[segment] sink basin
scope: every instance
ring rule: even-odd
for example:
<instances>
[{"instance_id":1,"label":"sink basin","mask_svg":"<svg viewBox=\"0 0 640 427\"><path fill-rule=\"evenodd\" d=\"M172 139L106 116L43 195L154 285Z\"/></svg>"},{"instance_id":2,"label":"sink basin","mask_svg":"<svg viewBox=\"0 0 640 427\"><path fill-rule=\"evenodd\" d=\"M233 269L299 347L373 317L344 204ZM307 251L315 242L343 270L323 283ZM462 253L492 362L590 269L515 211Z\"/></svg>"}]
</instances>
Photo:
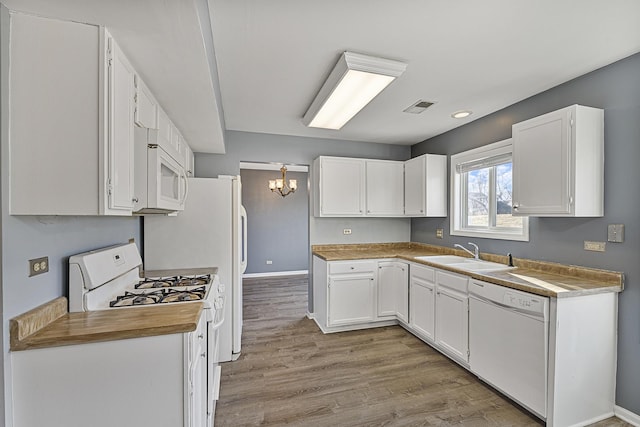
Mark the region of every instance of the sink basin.
<instances>
[{"instance_id":1,"label":"sink basin","mask_svg":"<svg viewBox=\"0 0 640 427\"><path fill-rule=\"evenodd\" d=\"M516 267L510 267L504 264L497 263L488 261L478 260L469 260L461 263L447 264L449 267L458 268L465 271L474 272L487 272L509 270Z\"/></svg>"},{"instance_id":2,"label":"sink basin","mask_svg":"<svg viewBox=\"0 0 640 427\"><path fill-rule=\"evenodd\" d=\"M452 255L441 255L437 256L428 256L416 257L417 259L427 261L436 264L444 265L466 271L471 272L487 272L509 270L515 268L499 263Z\"/></svg>"},{"instance_id":3,"label":"sink basin","mask_svg":"<svg viewBox=\"0 0 640 427\"><path fill-rule=\"evenodd\" d=\"M464 257L453 255L441 255L439 256L424 256L416 257L417 259L444 265L462 263L469 259Z\"/></svg>"}]
</instances>

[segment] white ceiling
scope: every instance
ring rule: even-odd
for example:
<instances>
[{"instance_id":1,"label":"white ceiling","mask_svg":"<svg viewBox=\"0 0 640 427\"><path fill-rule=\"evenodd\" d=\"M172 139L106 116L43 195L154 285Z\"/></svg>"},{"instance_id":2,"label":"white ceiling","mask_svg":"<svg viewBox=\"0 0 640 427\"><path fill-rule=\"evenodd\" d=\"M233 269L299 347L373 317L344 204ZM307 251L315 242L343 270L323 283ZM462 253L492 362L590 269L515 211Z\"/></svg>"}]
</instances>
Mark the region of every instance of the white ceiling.
<instances>
[{"instance_id":1,"label":"white ceiling","mask_svg":"<svg viewBox=\"0 0 640 427\"><path fill-rule=\"evenodd\" d=\"M640 51L640 0L463 0L453 1L431 0L210 0L213 19L212 23L226 128L232 130L400 144L414 144L481 117L583 74ZM346 50L405 61L409 64L403 74L339 131L306 128L301 122L302 117L341 53ZM437 103L420 115L402 113L404 109L420 99ZM470 108L475 114L464 120L450 118L450 113Z\"/></svg>"},{"instance_id":2,"label":"white ceiling","mask_svg":"<svg viewBox=\"0 0 640 427\"><path fill-rule=\"evenodd\" d=\"M9 9L34 13L48 17L105 25L196 152L224 153L224 129L290 135L411 145L476 119L573 78L640 51L640 0L461 0L455 1L427 0L1 0ZM300 120L342 51L346 50L406 61L408 70L339 131L306 128ZM437 103L419 116L401 111L420 99ZM464 120L451 119L450 114L460 109L472 109L475 114Z\"/></svg>"}]
</instances>

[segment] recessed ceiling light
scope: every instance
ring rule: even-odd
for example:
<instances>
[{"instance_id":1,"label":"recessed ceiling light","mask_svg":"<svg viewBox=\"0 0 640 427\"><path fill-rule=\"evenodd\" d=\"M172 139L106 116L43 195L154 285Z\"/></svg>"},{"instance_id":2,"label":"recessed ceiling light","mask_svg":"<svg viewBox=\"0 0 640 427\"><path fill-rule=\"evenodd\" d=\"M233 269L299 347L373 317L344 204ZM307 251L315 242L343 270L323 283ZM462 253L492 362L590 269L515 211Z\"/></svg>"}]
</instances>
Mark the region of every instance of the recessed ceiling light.
<instances>
[{"instance_id":1,"label":"recessed ceiling light","mask_svg":"<svg viewBox=\"0 0 640 427\"><path fill-rule=\"evenodd\" d=\"M468 110L463 110L452 113L451 116L453 118L460 119L465 118L472 114L472 111Z\"/></svg>"}]
</instances>

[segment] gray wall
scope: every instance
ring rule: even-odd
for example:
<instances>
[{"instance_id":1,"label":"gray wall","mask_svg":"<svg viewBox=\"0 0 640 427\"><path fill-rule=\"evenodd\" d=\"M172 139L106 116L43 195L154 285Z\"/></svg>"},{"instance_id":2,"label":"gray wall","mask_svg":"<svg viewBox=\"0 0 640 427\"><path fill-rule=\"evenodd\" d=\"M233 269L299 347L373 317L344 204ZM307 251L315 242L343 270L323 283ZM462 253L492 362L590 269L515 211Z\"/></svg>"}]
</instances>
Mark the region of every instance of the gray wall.
<instances>
[{"instance_id":1,"label":"gray wall","mask_svg":"<svg viewBox=\"0 0 640 427\"><path fill-rule=\"evenodd\" d=\"M0 116L0 132L1 208L2 269L1 274L1 305L3 325L3 362L4 386L2 390L5 396L3 400L5 412L0 425L11 426L11 369L9 349L9 320L17 315L60 296L67 295L68 257L73 254L118 243L126 243L129 238L134 238L140 243L140 218L129 218L9 216L9 157L8 114L8 102L7 45L8 15L6 9L1 6L0 49L0 89L1 93ZM49 256L50 272L39 276L28 278L28 259Z\"/></svg>"},{"instance_id":2,"label":"gray wall","mask_svg":"<svg viewBox=\"0 0 640 427\"><path fill-rule=\"evenodd\" d=\"M625 290L619 296L618 370L616 404L640 415L640 291L640 192L638 188L640 180L640 53L628 58L544 92L469 124L423 142L412 147L412 157L425 153L452 154L511 137L511 124L573 104L579 104L605 109L605 216L601 218L530 218L530 242L513 242L485 239L474 239L483 251L502 254L512 252L514 256L621 271L625 272ZM449 219L412 219L412 241L451 246L456 243L467 243L469 238L449 236ZM607 243L605 253L583 251L583 240L606 241L608 224L625 223L625 243ZM445 240L434 238L437 227L445 228ZM540 165L543 174L545 165Z\"/></svg>"},{"instance_id":3,"label":"gray wall","mask_svg":"<svg viewBox=\"0 0 640 427\"><path fill-rule=\"evenodd\" d=\"M283 198L280 194L271 192L268 187L268 181L280 177L280 171L253 170L242 169L240 173L242 181L242 202L247 212L248 224L248 239L247 268L246 273L258 273L308 270L309 266L308 252L309 246L309 221L307 181L308 173L304 172L287 172L287 179L296 179L298 183L297 190ZM271 265L266 264L267 259L273 261Z\"/></svg>"},{"instance_id":4,"label":"gray wall","mask_svg":"<svg viewBox=\"0 0 640 427\"><path fill-rule=\"evenodd\" d=\"M309 138L233 131L227 131L225 140L226 144L226 155L195 153L195 172L197 177L215 177L222 174L233 175L240 174L240 162L267 162L306 165L311 167L314 159L321 155L398 160L407 160L410 156L410 147L382 144L337 140ZM410 238L411 219L379 218L316 218L312 216L309 219L309 244L342 243L360 243L406 241ZM309 311L313 313L313 285L310 279L309 288ZM352 234L347 236L343 235L343 228L352 228ZM310 261L310 252L308 247L307 256ZM249 239L248 246L252 246L253 242ZM253 227L249 219L249 228Z\"/></svg>"}]
</instances>

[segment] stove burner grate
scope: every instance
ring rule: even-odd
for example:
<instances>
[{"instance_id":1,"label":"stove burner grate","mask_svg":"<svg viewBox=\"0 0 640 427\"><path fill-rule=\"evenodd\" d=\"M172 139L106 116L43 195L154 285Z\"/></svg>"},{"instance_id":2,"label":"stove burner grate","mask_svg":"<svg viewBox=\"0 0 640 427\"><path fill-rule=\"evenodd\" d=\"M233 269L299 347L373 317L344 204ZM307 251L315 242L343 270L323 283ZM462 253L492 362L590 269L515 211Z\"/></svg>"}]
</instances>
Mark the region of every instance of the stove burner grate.
<instances>
[{"instance_id":1,"label":"stove burner grate","mask_svg":"<svg viewBox=\"0 0 640 427\"><path fill-rule=\"evenodd\" d=\"M193 276L178 276L162 278L147 278L135 285L135 289L141 289L162 288L182 286L203 286L207 284L211 281L211 275L195 275Z\"/></svg>"},{"instance_id":2,"label":"stove burner grate","mask_svg":"<svg viewBox=\"0 0 640 427\"><path fill-rule=\"evenodd\" d=\"M125 291L125 293L109 303L110 307L121 307L167 303L197 301L203 300L206 294L206 286L198 287L185 287L177 289L167 288L160 288L147 292L141 290L138 292Z\"/></svg>"}]
</instances>

